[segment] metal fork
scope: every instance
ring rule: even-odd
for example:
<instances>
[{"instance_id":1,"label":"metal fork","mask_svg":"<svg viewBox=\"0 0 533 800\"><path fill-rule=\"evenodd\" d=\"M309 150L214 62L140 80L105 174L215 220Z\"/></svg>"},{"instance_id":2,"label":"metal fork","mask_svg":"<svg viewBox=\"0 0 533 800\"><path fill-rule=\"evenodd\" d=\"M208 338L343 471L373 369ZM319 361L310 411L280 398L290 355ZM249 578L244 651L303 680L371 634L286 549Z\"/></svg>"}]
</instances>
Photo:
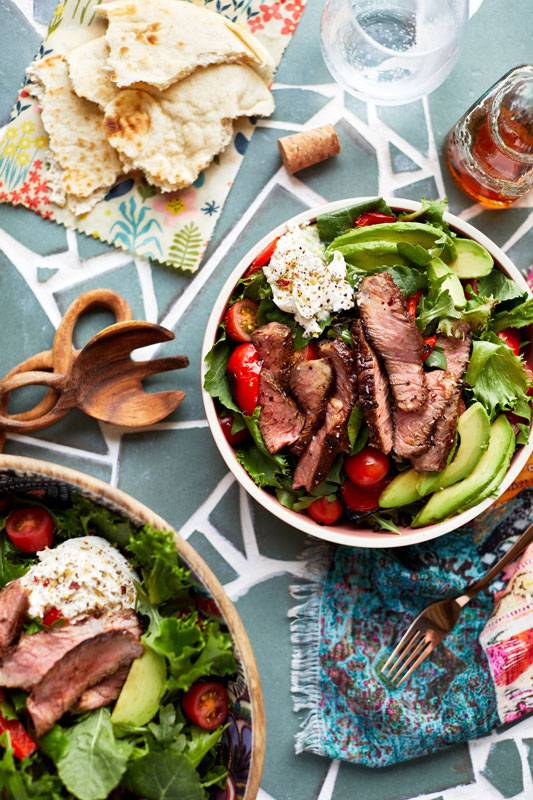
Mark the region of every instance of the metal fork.
<instances>
[{"instance_id":1,"label":"metal fork","mask_svg":"<svg viewBox=\"0 0 533 800\"><path fill-rule=\"evenodd\" d=\"M480 592L487 587L496 575L523 552L533 540L533 524L531 524L519 537L500 560L479 580L467 587L463 594L433 603L418 615L411 624L381 669L382 674L395 688L401 685L433 651L455 625L465 605Z\"/></svg>"}]
</instances>

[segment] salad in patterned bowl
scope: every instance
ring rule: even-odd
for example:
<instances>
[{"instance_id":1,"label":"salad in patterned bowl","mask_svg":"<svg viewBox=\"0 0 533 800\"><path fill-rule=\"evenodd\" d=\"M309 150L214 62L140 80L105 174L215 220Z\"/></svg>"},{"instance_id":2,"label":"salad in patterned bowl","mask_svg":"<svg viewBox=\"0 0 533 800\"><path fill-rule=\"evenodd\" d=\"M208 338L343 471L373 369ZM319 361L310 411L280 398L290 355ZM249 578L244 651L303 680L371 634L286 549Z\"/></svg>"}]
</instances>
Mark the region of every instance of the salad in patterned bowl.
<instances>
[{"instance_id":1,"label":"salad in patterned bowl","mask_svg":"<svg viewBox=\"0 0 533 800\"><path fill-rule=\"evenodd\" d=\"M253 251L231 276L213 312L205 339L204 398L212 431L225 459L248 489L278 515L310 533L345 543L361 543L360 532L375 546L411 543L419 534L437 535L475 516L494 495L502 491L532 449L531 426L533 300L522 277L499 250L480 233L445 212L446 201L387 201L380 199L340 203L298 217L268 237L268 246Z\"/></svg>"},{"instance_id":2,"label":"salad in patterned bowl","mask_svg":"<svg viewBox=\"0 0 533 800\"><path fill-rule=\"evenodd\" d=\"M27 474L23 476L0 470L0 796L14 800L43 800L124 798L210 800L255 798L256 788L248 795L251 759L250 697L234 643L218 605L177 552L189 546L175 541L171 533L148 523L140 525L107 501L107 508L71 483ZM215 580L197 556L192 556L205 581ZM134 515L143 514L143 507L135 503Z\"/></svg>"}]
</instances>

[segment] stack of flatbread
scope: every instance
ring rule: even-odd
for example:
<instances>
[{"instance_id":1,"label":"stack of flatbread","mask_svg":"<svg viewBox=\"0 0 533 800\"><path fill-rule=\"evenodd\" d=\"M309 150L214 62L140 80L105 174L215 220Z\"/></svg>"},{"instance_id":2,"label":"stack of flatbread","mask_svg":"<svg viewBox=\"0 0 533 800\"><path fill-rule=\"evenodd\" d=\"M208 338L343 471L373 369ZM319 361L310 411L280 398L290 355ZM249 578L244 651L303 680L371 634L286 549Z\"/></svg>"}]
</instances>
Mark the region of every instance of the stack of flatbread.
<instances>
[{"instance_id":1,"label":"stack of flatbread","mask_svg":"<svg viewBox=\"0 0 533 800\"><path fill-rule=\"evenodd\" d=\"M182 0L114 0L97 7L97 13L108 21L105 34L64 53L54 53L29 65L30 92L39 99L43 125L49 138L49 163L48 182L53 202L79 215L88 212L107 192L121 174L141 170L149 182L163 192L189 187L199 174L232 140L234 119L245 116L269 116L275 107L268 84L272 76L273 62L265 48L248 30L207 9Z\"/></svg>"}]
</instances>

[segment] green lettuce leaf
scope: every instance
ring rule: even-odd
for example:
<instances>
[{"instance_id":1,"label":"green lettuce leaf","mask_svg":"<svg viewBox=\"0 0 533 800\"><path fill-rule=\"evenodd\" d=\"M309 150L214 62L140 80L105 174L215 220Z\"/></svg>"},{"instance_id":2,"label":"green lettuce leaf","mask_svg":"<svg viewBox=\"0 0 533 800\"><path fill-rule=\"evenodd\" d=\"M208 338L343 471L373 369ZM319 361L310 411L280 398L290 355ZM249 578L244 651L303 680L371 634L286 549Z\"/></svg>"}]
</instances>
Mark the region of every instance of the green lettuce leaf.
<instances>
[{"instance_id":1,"label":"green lettuce leaf","mask_svg":"<svg viewBox=\"0 0 533 800\"><path fill-rule=\"evenodd\" d=\"M205 357L205 361L207 368L204 380L204 388L213 398L218 399L221 404L229 410L240 413L240 410L233 399L226 369L228 360L232 350L232 344L227 340L225 330L221 335L213 347Z\"/></svg>"},{"instance_id":2,"label":"green lettuce leaf","mask_svg":"<svg viewBox=\"0 0 533 800\"><path fill-rule=\"evenodd\" d=\"M422 197L420 209L412 212L403 212L398 215L399 221L415 221L421 218L429 222L433 225L443 227L448 231L448 225L444 221L443 216L447 209L448 202L447 198L430 200Z\"/></svg>"},{"instance_id":3,"label":"green lettuce leaf","mask_svg":"<svg viewBox=\"0 0 533 800\"><path fill-rule=\"evenodd\" d=\"M202 786L199 775L185 754L162 750L150 752L145 756L131 762L121 784L136 796L152 800L204 800L207 796Z\"/></svg>"},{"instance_id":4,"label":"green lettuce leaf","mask_svg":"<svg viewBox=\"0 0 533 800\"><path fill-rule=\"evenodd\" d=\"M513 411L529 420L531 419L530 399L527 395L529 381L522 359L514 354L512 350L494 335L489 333L481 340L474 341L470 361L465 376L465 382L471 387L473 396L483 405L492 420L501 411Z\"/></svg>"},{"instance_id":5,"label":"green lettuce leaf","mask_svg":"<svg viewBox=\"0 0 533 800\"><path fill-rule=\"evenodd\" d=\"M271 455L265 445L259 426L260 405L254 411L253 415L249 416L244 415L243 418L253 439L253 443L237 450L236 457L257 485L262 486L281 487L286 485L291 472L289 463L286 457L281 455Z\"/></svg>"},{"instance_id":6,"label":"green lettuce leaf","mask_svg":"<svg viewBox=\"0 0 533 800\"><path fill-rule=\"evenodd\" d=\"M510 327L515 328L521 328L533 324L533 298L531 298L507 311L502 311L495 314L493 318L491 327L497 332Z\"/></svg>"},{"instance_id":7,"label":"green lettuce leaf","mask_svg":"<svg viewBox=\"0 0 533 800\"><path fill-rule=\"evenodd\" d=\"M455 307L454 303L449 291L446 289L438 292L438 294L432 294L422 297L417 306L417 311L416 322L419 330L424 331L432 322L447 319L457 319L461 316Z\"/></svg>"},{"instance_id":8,"label":"green lettuce leaf","mask_svg":"<svg viewBox=\"0 0 533 800\"><path fill-rule=\"evenodd\" d=\"M372 211L389 215L394 214L382 198L376 198L354 206L341 209L337 211L324 214L318 216L316 223L319 235L321 240L324 244L328 244L345 231L353 227L355 221L361 214Z\"/></svg>"},{"instance_id":9,"label":"green lettuce leaf","mask_svg":"<svg viewBox=\"0 0 533 800\"><path fill-rule=\"evenodd\" d=\"M447 370L447 359L442 348L443 347L436 346L433 351L429 354L425 360L425 365L432 369L438 368L436 369Z\"/></svg>"},{"instance_id":10,"label":"green lettuce leaf","mask_svg":"<svg viewBox=\"0 0 533 800\"><path fill-rule=\"evenodd\" d=\"M154 529L151 525L146 525L137 533L130 537L126 549L132 557L133 565L142 572L144 584L150 603L158 605L188 589L193 583L190 571L181 564L171 533Z\"/></svg>"},{"instance_id":11,"label":"green lettuce leaf","mask_svg":"<svg viewBox=\"0 0 533 800\"><path fill-rule=\"evenodd\" d=\"M477 280L477 290L479 295L483 297L492 297L498 302L514 300L521 298L526 299L527 295L515 282L507 277L498 269L493 269L490 274Z\"/></svg>"},{"instance_id":12,"label":"green lettuce leaf","mask_svg":"<svg viewBox=\"0 0 533 800\"><path fill-rule=\"evenodd\" d=\"M213 731L206 731L196 726L191 726L190 733L190 737L187 741L185 753L192 765L197 768L207 754L215 748L223 735L225 727L221 726Z\"/></svg>"},{"instance_id":13,"label":"green lettuce leaf","mask_svg":"<svg viewBox=\"0 0 533 800\"><path fill-rule=\"evenodd\" d=\"M136 527L121 515L78 495L69 507L63 510L55 512L55 538L56 542L83 535L97 535L103 537L113 544L120 546L125 546Z\"/></svg>"},{"instance_id":14,"label":"green lettuce leaf","mask_svg":"<svg viewBox=\"0 0 533 800\"><path fill-rule=\"evenodd\" d=\"M363 422L363 413L361 408L357 405L352 408L348 422L348 437L351 450L354 446Z\"/></svg>"},{"instance_id":15,"label":"green lettuce leaf","mask_svg":"<svg viewBox=\"0 0 533 800\"><path fill-rule=\"evenodd\" d=\"M25 574L36 561L36 559L23 554L11 544L6 535L0 533L0 588L4 586L9 582L18 578ZM4 527L3 523L0 527L1 532Z\"/></svg>"},{"instance_id":16,"label":"green lettuce leaf","mask_svg":"<svg viewBox=\"0 0 533 800\"><path fill-rule=\"evenodd\" d=\"M480 334L487 330L495 304L495 299L480 296L474 294L467 302L466 306L462 313L462 318L469 326L473 333Z\"/></svg>"}]
</instances>

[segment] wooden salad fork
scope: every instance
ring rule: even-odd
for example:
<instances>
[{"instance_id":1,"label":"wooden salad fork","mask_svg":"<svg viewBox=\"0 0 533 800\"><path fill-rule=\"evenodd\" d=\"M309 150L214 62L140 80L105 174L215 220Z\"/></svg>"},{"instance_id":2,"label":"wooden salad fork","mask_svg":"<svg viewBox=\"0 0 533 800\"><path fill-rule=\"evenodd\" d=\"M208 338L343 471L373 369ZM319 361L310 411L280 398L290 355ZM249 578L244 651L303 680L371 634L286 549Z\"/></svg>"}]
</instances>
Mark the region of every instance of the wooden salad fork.
<instances>
[{"instance_id":1,"label":"wooden salad fork","mask_svg":"<svg viewBox=\"0 0 533 800\"><path fill-rule=\"evenodd\" d=\"M464 607L492 581L504 567L516 559L533 541L533 524L531 524L518 538L505 554L483 577L466 588L462 594L433 603L420 613L411 624L385 663L380 669L383 676L396 688L402 684L433 651L437 646L454 627Z\"/></svg>"}]
</instances>

